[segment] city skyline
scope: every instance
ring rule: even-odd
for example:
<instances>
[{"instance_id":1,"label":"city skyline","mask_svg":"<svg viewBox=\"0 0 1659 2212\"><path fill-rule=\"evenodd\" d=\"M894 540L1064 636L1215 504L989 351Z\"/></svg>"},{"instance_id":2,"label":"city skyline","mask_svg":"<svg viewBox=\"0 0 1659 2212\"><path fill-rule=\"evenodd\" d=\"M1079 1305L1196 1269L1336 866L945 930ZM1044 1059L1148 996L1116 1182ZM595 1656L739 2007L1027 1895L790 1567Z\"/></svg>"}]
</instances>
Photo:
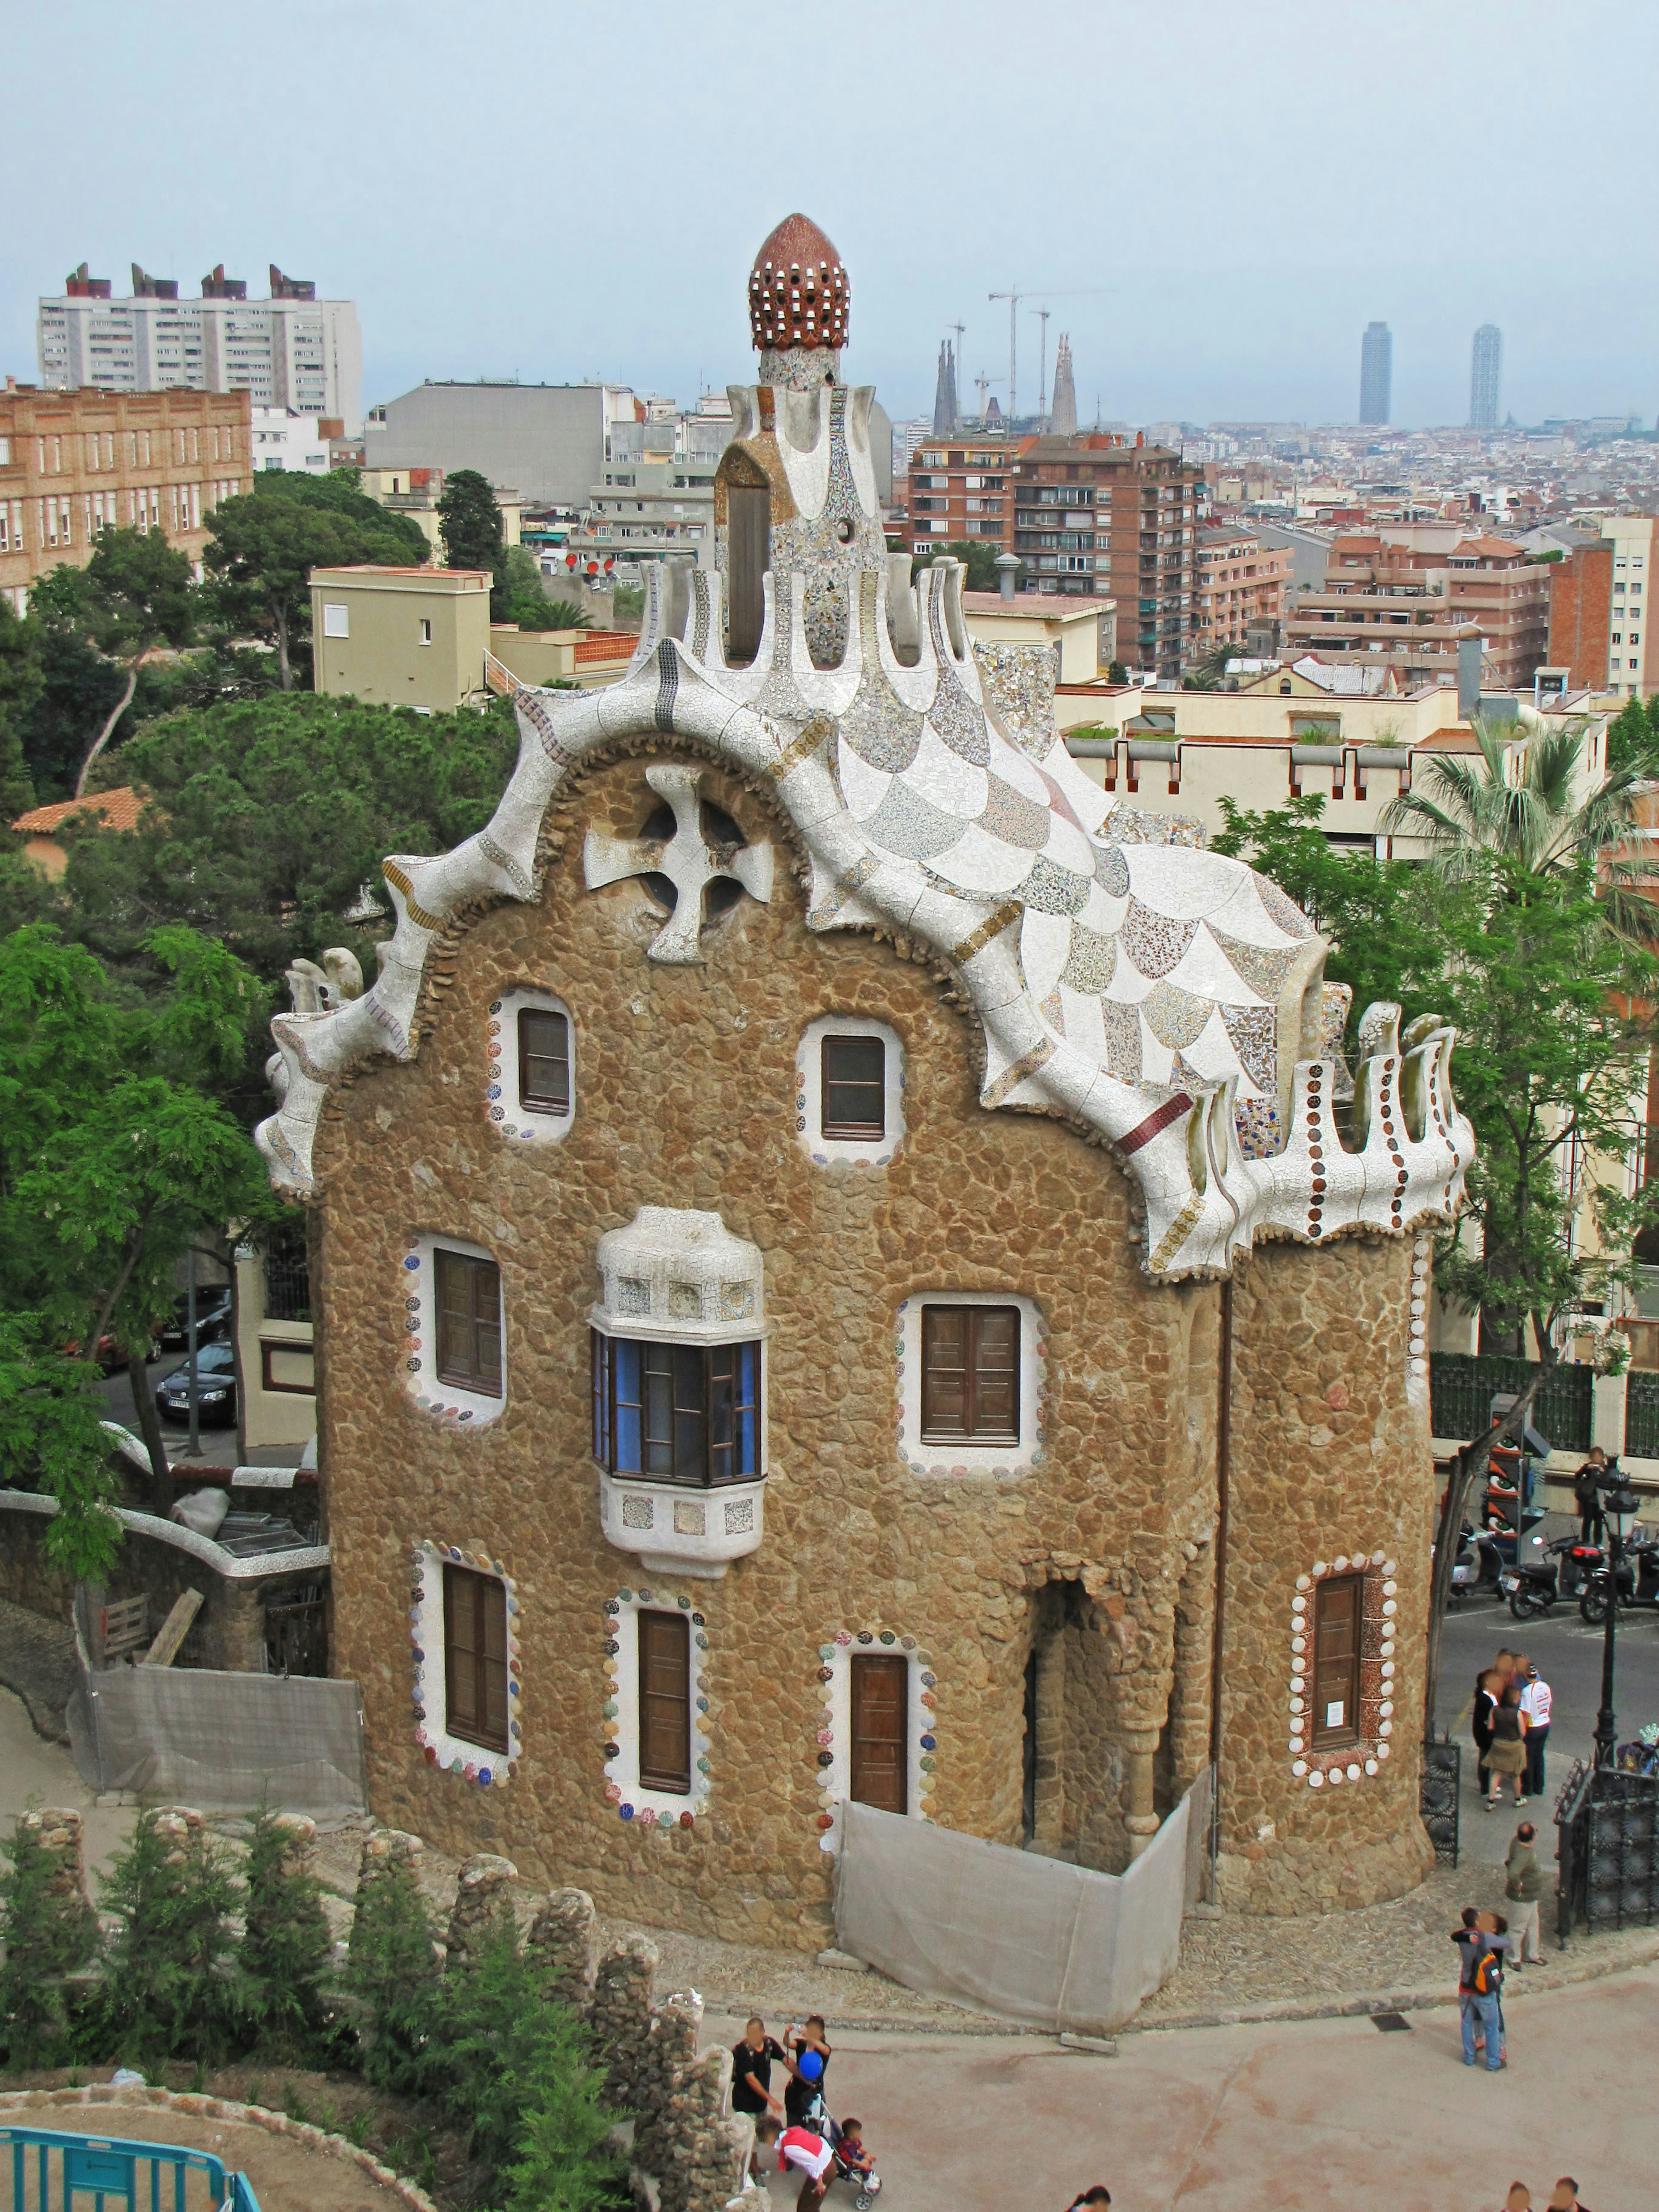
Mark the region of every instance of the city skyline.
<instances>
[{"instance_id":1,"label":"city skyline","mask_svg":"<svg viewBox=\"0 0 1659 2212\"><path fill-rule=\"evenodd\" d=\"M1381 319L1398 342L1390 415L1395 427L1459 426L1468 418L1467 270L1453 257L1425 264L1419 240L1443 219L1443 185L1410 86L1364 76L1364 35L1291 0L1280 21L1301 57L1297 131L1269 129L1277 80L1249 24L1201 0L1177 27L1123 6L1038 5L1012 46L999 15L969 0L945 56L927 25L851 1L843 37L741 3L713 11L726 36L696 42L667 82L642 77L627 93L634 125L647 133L708 121L696 162L757 240L793 206L812 212L846 252L854 285L848 374L875 385L896 418L930 414L940 333L964 325L955 366L964 404L982 371L1006 406L1006 317L986 296L1015 283L1036 307L1053 297L1073 340L1079 419L1352 421L1352 332ZM617 47L604 26L509 4L486 41L427 0L410 0L408 40L385 40L373 4L339 15L297 0L294 39L274 53L247 27L183 0L165 51L110 0L69 0L56 14L21 19L11 46L18 79L39 88L12 119L16 159L45 171L68 134L113 145L133 112L227 113L246 85L276 102L283 128L241 139L234 163L185 138L123 170L118 192L100 164L73 164L0 243L0 369L34 377L34 301L83 259L111 276L134 262L191 283L199 269L301 268L326 297L356 300L363 331L366 404L432 378L608 379L689 399L748 370L714 305L754 243L690 257L652 179L616 171L608 136ZM1588 175L1523 168L1504 241L1481 263L1482 309L1504 333L1504 410L1523 422L1659 409L1659 303L1628 284L1631 243L1609 237ZM1060 215L1087 169L1083 149L1056 145L1052 198L1018 181L973 210L923 184L883 121L886 87L926 63L967 142L1052 88L1052 70L1154 78L1179 61L1194 157L1157 211L1110 230ZM501 160L497 94L503 37L523 82L556 82L561 173L594 181L598 220L549 225L537 192L497 195L487 221L465 190L424 198L417 222L384 167L388 118L417 112L442 81L452 176L494 172ZM1551 23L1540 9L1473 3L1451 20L1407 0L1400 33L1431 35L1445 100L1546 123L1536 55ZM1659 21L1630 25L1628 66L1607 86L1584 42L1552 56L1548 112L1583 106L1618 136L1637 207L1658 167L1639 97L1659 58ZM759 185L742 113L763 114L781 86L811 80L843 126L787 149ZM1256 175L1255 215L1235 244L1213 220L1241 158ZM1352 147L1358 124L1369 144L1424 149L1376 192ZM1115 129L1121 174L1157 153L1152 114L1132 111ZM1323 181L1311 202L1297 187L1311 164ZM999 23L994 70L980 61Z\"/></svg>"}]
</instances>

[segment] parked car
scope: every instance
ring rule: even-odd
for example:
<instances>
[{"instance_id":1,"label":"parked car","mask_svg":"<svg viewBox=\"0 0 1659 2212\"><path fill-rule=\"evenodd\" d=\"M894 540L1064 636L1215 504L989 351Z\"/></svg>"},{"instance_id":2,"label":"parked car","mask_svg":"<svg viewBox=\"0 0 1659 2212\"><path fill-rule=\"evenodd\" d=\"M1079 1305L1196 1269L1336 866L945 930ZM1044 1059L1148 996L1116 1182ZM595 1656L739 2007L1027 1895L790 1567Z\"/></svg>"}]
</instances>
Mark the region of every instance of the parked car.
<instances>
[{"instance_id":1,"label":"parked car","mask_svg":"<svg viewBox=\"0 0 1659 2212\"><path fill-rule=\"evenodd\" d=\"M203 1346L228 1340L233 1325L232 1293L228 1285L198 1290L197 1300L198 1344ZM183 1294L175 1300L172 1314L160 1329L159 1340L163 1348L188 1348L188 1296Z\"/></svg>"},{"instance_id":2,"label":"parked car","mask_svg":"<svg viewBox=\"0 0 1659 2212\"><path fill-rule=\"evenodd\" d=\"M234 1425L238 1419L234 1346L222 1341L202 1347L197 1357L198 1419L202 1425ZM188 1358L161 1381L155 1392L155 1406L161 1419L179 1425L189 1422L190 1364Z\"/></svg>"}]
</instances>

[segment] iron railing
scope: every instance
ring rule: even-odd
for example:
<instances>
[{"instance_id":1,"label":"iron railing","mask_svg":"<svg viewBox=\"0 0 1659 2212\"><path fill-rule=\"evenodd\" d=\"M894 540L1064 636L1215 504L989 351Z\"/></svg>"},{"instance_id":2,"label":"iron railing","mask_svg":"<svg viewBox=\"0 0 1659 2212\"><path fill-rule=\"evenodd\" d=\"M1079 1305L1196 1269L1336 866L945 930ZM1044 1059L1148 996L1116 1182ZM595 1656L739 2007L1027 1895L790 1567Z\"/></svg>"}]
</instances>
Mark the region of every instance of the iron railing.
<instances>
[{"instance_id":1,"label":"iron railing","mask_svg":"<svg viewBox=\"0 0 1659 2212\"><path fill-rule=\"evenodd\" d=\"M1462 1746L1448 1735L1439 1740L1431 1739L1424 1744L1419 1789L1419 1814L1436 1852L1437 1862L1457 1867L1460 1844L1460 1791Z\"/></svg>"},{"instance_id":2,"label":"iron railing","mask_svg":"<svg viewBox=\"0 0 1659 2212\"><path fill-rule=\"evenodd\" d=\"M1463 1441L1482 1433L1490 1424L1492 1398L1499 1394L1517 1395L1525 1389L1538 1370L1536 1363L1504 1356L1431 1353L1430 1380L1432 1430L1437 1437ZM1528 1416L1529 1425L1557 1450L1588 1451L1592 1440L1592 1367L1584 1364L1563 1363L1553 1370L1540 1387Z\"/></svg>"},{"instance_id":3,"label":"iron railing","mask_svg":"<svg viewBox=\"0 0 1659 2212\"><path fill-rule=\"evenodd\" d=\"M265 1317L272 1320L304 1322L312 1322L307 1244L303 1234L289 1233L274 1241L264 1255Z\"/></svg>"},{"instance_id":4,"label":"iron railing","mask_svg":"<svg viewBox=\"0 0 1659 2212\"><path fill-rule=\"evenodd\" d=\"M1659 1918L1659 1778L1608 1768L1591 1769L1577 1761L1559 1796L1554 1816L1558 1830L1558 1937L1564 1942L1579 1923L1595 1929L1651 1924Z\"/></svg>"},{"instance_id":5,"label":"iron railing","mask_svg":"<svg viewBox=\"0 0 1659 2212\"><path fill-rule=\"evenodd\" d=\"M0 2171L9 2174L10 2198L4 2212L51 2212L55 2202L64 2212L74 2212L76 2197L92 2196L95 2212L104 2212L106 2199L125 2206L127 2212L170 2212L164 2200L163 2170L171 2174L171 2212L192 2212L187 2198L193 2192L199 2212L259 2212L257 2197L245 2173L228 2172L219 2157L173 2144L9 2126L0 2126L0 2145L11 2148L9 2161L0 2156ZM204 2178L205 2191L187 2191L188 2177L193 2172ZM148 2189L141 2191L140 2176L147 2172Z\"/></svg>"}]
</instances>

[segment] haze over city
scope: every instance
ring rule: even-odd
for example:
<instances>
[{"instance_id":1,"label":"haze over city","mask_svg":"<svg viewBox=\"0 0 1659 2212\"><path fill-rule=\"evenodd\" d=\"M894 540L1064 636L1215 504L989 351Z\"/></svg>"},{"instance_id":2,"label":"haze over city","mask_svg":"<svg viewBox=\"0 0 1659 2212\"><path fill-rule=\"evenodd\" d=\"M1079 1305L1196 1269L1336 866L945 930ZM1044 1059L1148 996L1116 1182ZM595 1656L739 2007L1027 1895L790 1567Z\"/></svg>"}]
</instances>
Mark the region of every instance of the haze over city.
<instances>
[{"instance_id":1,"label":"haze over city","mask_svg":"<svg viewBox=\"0 0 1659 2212\"><path fill-rule=\"evenodd\" d=\"M259 276L272 259L361 307L367 404L429 377L617 378L682 397L741 372L726 307L757 235L791 206L811 208L856 271L849 368L899 417L929 410L938 342L959 320L963 401L981 371L1006 384L1008 318L989 291L1049 288L1073 343L1079 420L1354 419L1361 331L1375 318L1393 328L1395 426L1464 422L1473 331L1490 321L1505 332L1504 409L1522 422L1659 409L1659 309L1647 284L1659 160L1647 107L1659 65L1659 15L1591 7L1564 38L1559 10L1475 0L1452 10L1410 0L1378 22L1292 0L1267 10L1219 5L843 6L829 15L739 3L708 17L678 11L302 3L270 20L187 0L160 15L75 0L12 21L11 173L50 183L0 240L0 353L14 374L33 374L33 302L82 260L123 279L133 259L193 290L203 270ZM1036 401L1038 325L1022 308L1019 345ZM696 216L727 216L688 252Z\"/></svg>"}]
</instances>

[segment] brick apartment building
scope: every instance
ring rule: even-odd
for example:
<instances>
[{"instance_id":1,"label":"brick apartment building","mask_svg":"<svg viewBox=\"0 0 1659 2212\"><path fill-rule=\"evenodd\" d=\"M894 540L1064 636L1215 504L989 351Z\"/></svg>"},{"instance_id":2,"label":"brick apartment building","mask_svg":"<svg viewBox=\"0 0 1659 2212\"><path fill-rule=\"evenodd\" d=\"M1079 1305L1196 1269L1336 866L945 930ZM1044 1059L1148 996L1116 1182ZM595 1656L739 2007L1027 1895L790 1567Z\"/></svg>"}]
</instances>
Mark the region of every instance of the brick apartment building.
<instances>
[{"instance_id":1,"label":"brick apartment building","mask_svg":"<svg viewBox=\"0 0 1659 2212\"><path fill-rule=\"evenodd\" d=\"M939 546L967 539L993 540L1000 550L1012 550L1013 526L1009 441L1005 434L981 433L951 441L926 440L912 453L908 481L909 550L924 554Z\"/></svg>"},{"instance_id":2,"label":"brick apartment building","mask_svg":"<svg viewBox=\"0 0 1659 2212\"><path fill-rule=\"evenodd\" d=\"M0 590L21 615L33 582L61 562L82 567L89 558L98 531L109 526L162 530L170 543L199 565L210 512L222 499L252 490L249 394L186 390L122 394L88 388L46 392L9 378L0 398Z\"/></svg>"},{"instance_id":3,"label":"brick apartment building","mask_svg":"<svg viewBox=\"0 0 1659 2212\"><path fill-rule=\"evenodd\" d=\"M1549 653L1550 570L1509 540L1473 535L1446 547L1396 541L1385 532L1340 536L1333 542L1324 586L1297 595L1286 618L1286 653L1291 659L1312 651L1325 659L1364 654L1364 666L1391 668L1405 688L1455 673L1457 634L1473 623L1480 629L1492 678L1501 688L1525 685Z\"/></svg>"},{"instance_id":4,"label":"brick apartment building","mask_svg":"<svg viewBox=\"0 0 1659 2212\"><path fill-rule=\"evenodd\" d=\"M1659 685L1659 646L1645 613L1646 599L1653 588L1653 517L1620 516L1613 520L1608 535L1578 546L1547 570L1550 583L1548 657L1550 665L1566 668L1568 690L1583 686L1632 697L1648 697Z\"/></svg>"},{"instance_id":5,"label":"brick apartment building","mask_svg":"<svg viewBox=\"0 0 1659 2212\"><path fill-rule=\"evenodd\" d=\"M1166 448L1093 433L1024 441L1015 466L1015 552L1025 564L1021 589L1115 599L1118 610L1118 657L1128 666L1176 678L1195 649L1198 510L1204 487L1203 471Z\"/></svg>"},{"instance_id":6,"label":"brick apartment building","mask_svg":"<svg viewBox=\"0 0 1659 2212\"><path fill-rule=\"evenodd\" d=\"M1283 624L1292 556L1287 548L1263 544L1256 532L1244 526L1231 524L1199 531L1197 544L1197 584L1193 653L1200 656L1224 645L1244 647L1247 625L1268 622Z\"/></svg>"}]
</instances>

